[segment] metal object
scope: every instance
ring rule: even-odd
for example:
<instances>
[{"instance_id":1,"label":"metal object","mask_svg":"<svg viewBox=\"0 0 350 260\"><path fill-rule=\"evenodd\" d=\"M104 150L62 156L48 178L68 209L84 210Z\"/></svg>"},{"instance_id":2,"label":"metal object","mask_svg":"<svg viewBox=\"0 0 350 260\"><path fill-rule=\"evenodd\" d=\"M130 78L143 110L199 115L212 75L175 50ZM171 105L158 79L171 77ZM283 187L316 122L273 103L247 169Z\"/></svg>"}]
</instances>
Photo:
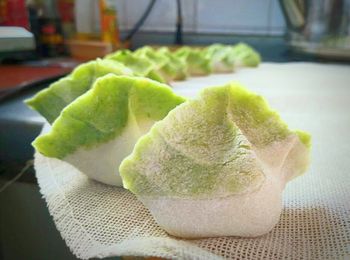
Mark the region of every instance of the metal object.
<instances>
[{"instance_id":1,"label":"metal object","mask_svg":"<svg viewBox=\"0 0 350 260\"><path fill-rule=\"evenodd\" d=\"M288 28L288 40L291 47L299 51L307 53L314 54L318 56L345 59L350 59L350 0L280 0L280 4L284 14Z\"/></svg>"},{"instance_id":2,"label":"metal object","mask_svg":"<svg viewBox=\"0 0 350 260\"><path fill-rule=\"evenodd\" d=\"M33 34L21 27L7 26L1 26L0 29L0 53L5 52L11 52L22 51L35 50L35 42Z\"/></svg>"}]
</instances>

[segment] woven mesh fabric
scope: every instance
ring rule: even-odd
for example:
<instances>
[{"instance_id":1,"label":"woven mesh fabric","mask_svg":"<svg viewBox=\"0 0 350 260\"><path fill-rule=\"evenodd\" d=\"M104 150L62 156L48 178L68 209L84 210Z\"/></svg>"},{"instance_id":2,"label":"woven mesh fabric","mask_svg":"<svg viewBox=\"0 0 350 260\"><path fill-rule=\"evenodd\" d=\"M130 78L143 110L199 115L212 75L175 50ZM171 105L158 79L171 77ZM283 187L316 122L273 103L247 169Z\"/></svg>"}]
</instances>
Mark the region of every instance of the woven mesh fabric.
<instances>
[{"instance_id":1,"label":"woven mesh fabric","mask_svg":"<svg viewBox=\"0 0 350 260\"><path fill-rule=\"evenodd\" d=\"M211 85L219 85L235 79L251 89L264 95L273 107L281 113L283 119L291 126L308 131L313 135L312 164L307 173L289 183L284 192L284 207L279 224L269 233L257 238L242 238L228 237L187 240L171 237L156 224L149 212L132 194L125 190L105 185L89 179L69 164L36 154L35 159L36 172L41 191L57 227L72 252L80 258L102 257L119 255L152 256L180 259L341 259L350 257L350 163L349 157L350 151L350 89L348 85L350 67L344 66L291 63L286 65L272 64L263 64L257 69L244 69L235 74L215 75L204 78L196 78L183 82L174 84L175 91L186 96L193 96L200 88Z\"/></svg>"}]
</instances>

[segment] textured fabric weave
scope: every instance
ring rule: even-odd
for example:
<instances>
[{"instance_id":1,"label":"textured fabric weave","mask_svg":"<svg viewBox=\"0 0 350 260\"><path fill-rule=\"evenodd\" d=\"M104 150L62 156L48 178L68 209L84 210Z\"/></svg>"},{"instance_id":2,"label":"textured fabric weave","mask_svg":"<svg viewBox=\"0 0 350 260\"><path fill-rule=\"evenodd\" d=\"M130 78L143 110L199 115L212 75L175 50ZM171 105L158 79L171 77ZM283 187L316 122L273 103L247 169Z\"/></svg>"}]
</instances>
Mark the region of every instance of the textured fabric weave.
<instances>
[{"instance_id":1,"label":"textured fabric weave","mask_svg":"<svg viewBox=\"0 0 350 260\"><path fill-rule=\"evenodd\" d=\"M237 81L267 98L272 107L280 112L283 119L293 128L299 128L312 133L313 141L311 166L306 174L289 183L284 192L284 207L279 224L269 234L256 238L241 238L227 237L192 240L185 240L172 237L159 228L146 208L132 194L125 190L105 185L89 179L73 167L59 160L46 158L36 153L35 162L36 172L41 191L57 227L72 252L80 258L100 257L121 255L150 256L184 259L344 259L350 256L350 84L350 66L323 65L303 63L278 64L266 63L255 69L243 69L233 74L212 75L208 77L194 78L187 81L173 83L174 90L179 94L191 97L202 87L224 84L231 80Z\"/></svg>"}]
</instances>

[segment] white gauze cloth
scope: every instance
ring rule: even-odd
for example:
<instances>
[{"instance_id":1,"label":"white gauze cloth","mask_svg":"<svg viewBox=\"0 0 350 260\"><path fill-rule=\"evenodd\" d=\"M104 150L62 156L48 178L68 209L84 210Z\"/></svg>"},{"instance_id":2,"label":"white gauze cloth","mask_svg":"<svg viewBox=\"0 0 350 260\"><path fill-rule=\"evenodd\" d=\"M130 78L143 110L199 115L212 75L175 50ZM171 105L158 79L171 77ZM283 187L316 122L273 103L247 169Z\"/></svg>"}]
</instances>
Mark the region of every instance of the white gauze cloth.
<instances>
[{"instance_id":1,"label":"white gauze cloth","mask_svg":"<svg viewBox=\"0 0 350 260\"><path fill-rule=\"evenodd\" d=\"M243 69L231 74L217 74L206 77L192 78L186 81L173 83L174 89L178 94L190 97L194 96L201 88L213 85L221 85L233 80L264 96L269 102L272 108L278 110L291 129L296 128L308 131L312 136L312 156L311 165L307 173L287 184L283 197L284 208L279 223L269 234L256 238L247 238L227 237L187 240L171 237L156 224L148 210L129 191L105 185L89 179L76 169L64 162L35 154L35 168L41 192L57 227L70 250L79 258L87 258L125 255L140 256L155 256L179 259L344 259L350 256L350 66L313 64L309 63L290 63L284 64L264 63L256 69Z\"/></svg>"}]
</instances>

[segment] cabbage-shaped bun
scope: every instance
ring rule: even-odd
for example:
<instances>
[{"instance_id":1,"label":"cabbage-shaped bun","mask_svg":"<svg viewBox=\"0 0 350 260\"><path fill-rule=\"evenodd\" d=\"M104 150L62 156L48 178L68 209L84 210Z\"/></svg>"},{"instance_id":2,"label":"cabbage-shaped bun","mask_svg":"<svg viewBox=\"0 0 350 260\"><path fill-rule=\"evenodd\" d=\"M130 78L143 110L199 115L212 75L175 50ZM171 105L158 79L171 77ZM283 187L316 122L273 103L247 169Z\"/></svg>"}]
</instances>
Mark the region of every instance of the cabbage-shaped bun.
<instances>
[{"instance_id":1,"label":"cabbage-shaped bun","mask_svg":"<svg viewBox=\"0 0 350 260\"><path fill-rule=\"evenodd\" d=\"M166 47L163 47L159 49L158 48L157 52L162 55L166 56L169 60L170 61L166 63L162 69L162 70L165 75L169 80L169 81L173 80L177 81L178 80L184 80L186 79L188 75L187 71L188 67L186 62L178 57L173 53Z\"/></svg>"},{"instance_id":2,"label":"cabbage-shaped bun","mask_svg":"<svg viewBox=\"0 0 350 260\"><path fill-rule=\"evenodd\" d=\"M226 73L234 71L235 61L232 56L232 47L221 44L212 44L204 49L206 56L210 59L213 72L218 73Z\"/></svg>"},{"instance_id":3,"label":"cabbage-shaped bun","mask_svg":"<svg viewBox=\"0 0 350 260\"><path fill-rule=\"evenodd\" d=\"M41 114L50 124L54 122L64 108L78 97L90 89L96 79L109 73L112 73L118 75L133 75L133 71L121 63L114 61L97 59L97 60L88 62L78 66L71 74L53 83L47 88L41 91L31 98L25 101L27 105Z\"/></svg>"},{"instance_id":4,"label":"cabbage-shaped bun","mask_svg":"<svg viewBox=\"0 0 350 260\"><path fill-rule=\"evenodd\" d=\"M258 52L248 45L243 43L235 44L232 48L231 55L232 55L230 59L235 60L235 65L237 66L250 67L255 67L259 65L261 61L261 58Z\"/></svg>"},{"instance_id":5,"label":"cabbage-shaped bun","mask_svg":"<svg viewBox=\"0 0 350 260\"><path fill-rule=\"evenodd\" d=\"M185 62L187 63L188 69L188 73L192 76L200 76L209 75L212 71L211 62L210 60L202 50L198 48L193 48L186 46L184 46L175 51L175 56L181 59Z\"/></svg>"},{"instance_id":6,"label":"cabbage-shaped bun","mask_svg":"<svg viewBox=\"0 0 350 260\"><path fill-rule=\"evenodd\" d=\"M155 80L159 82L164 83L166 82L166 79L162 76L160 72L159 73L158 65L148 58L147 56L143 55L135 55L137 54L131 52L130 50L124 49L108 55L104 58L114 60L122 63L131 69L136 76L146 77Z\"/></svg>"},{"instance_id":7,"label":"cabbage-shaped bun","mask_svg":"<svg viewBox=\"0 0 350 260\"><path fill-rule=\"evenodd\" d=\"M168 63L169 61L168 57L167 57L161 53L157 52L156 50L149 46L145 46L143 47L138 49L133 53L138 57L145 57L149 59L154 63L157 68L157 69L161 69L164 65Z\"/></svg>"},{"instance_id":8,"label":"cabbage-shaped bun","mask_svg":"<svg viewBox=\"0 0 350 260\"><path fill-rule=\"evenodd\" d=\"M107 184L121 186L121 179L118 172L120 162L132 152L134 145L139 138L146 133L155 122L165 117L167 113L185 100L174 94L170 87L152 80L140 77L116 76L111 74L100 78L95 82L93 88L67 106L53 124L50 132L37 138L33 143L36 150L45 156L60 159L69 163L91 178Z\"/></svg>"},{"instance_id":9,"label":"cabbage-shaped bun","mask_svg":"<svg viewBox=\"0 0 350 260\"><path fill-rule=\"evenodd\" d=\"M310 136L304 132L292 132L275 112L270 109L266 101L261 97L236 84L231 84L221 87L206 88L198 98L186 102L175 108L162 120L156 123L146 135L139 139L131 155L124 160L119 168L123 181L123 185L138 197L150 211L159 225L172 235L189 238L223 236L240 236L255 237L269 232L278 222L282 208L282 192L287 181L305 172L309 163Z\"/></svg>"},{"instance_id":10,"label":"cabbage-shaped bun","mask_svg":"<svg viewBox=\"0 0 350 260\"><path fill-rule=\"evenodd\" d=\"M165 81L166 82L170 82L174 80L176 76L176 65L171 63L175 60L170 59L169 55L165 55L164 51L160 51L156 50L149 46L145 46L145 47L140 48L135 51L135 56L143 58L147 58L152 61L155 67L156 67L156 71L160 74Z\"/></svg>"}]
</instances>

